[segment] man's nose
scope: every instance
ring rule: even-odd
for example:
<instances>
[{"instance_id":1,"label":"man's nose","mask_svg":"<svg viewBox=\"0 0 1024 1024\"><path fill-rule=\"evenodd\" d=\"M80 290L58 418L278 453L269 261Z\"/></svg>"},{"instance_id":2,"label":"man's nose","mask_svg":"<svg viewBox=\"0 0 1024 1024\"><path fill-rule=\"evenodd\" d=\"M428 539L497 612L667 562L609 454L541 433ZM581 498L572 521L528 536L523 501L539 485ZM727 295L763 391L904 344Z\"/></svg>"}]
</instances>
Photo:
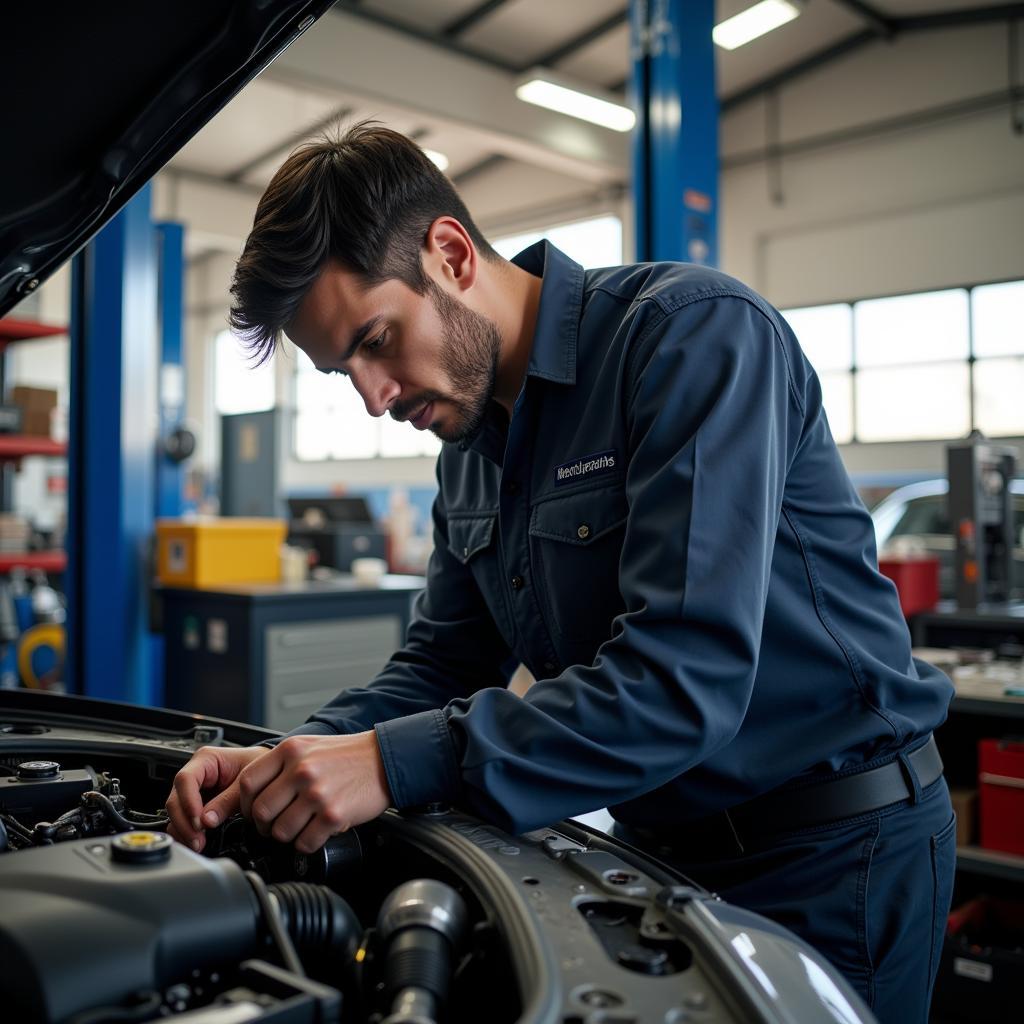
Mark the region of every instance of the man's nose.
<instances>
[{"instance_id":1,"label":"man's nose","mask_svg":"<svg viewBox=\"0 0 1024 1024\"><path fill-rule=\"evenodd\" d=\"M385 414L400 393L400 385L386 375L363 375L359 377L353 376L353 382L366 407L368 414L374 417L379 417Z\"/></svg>"}]
</instances>

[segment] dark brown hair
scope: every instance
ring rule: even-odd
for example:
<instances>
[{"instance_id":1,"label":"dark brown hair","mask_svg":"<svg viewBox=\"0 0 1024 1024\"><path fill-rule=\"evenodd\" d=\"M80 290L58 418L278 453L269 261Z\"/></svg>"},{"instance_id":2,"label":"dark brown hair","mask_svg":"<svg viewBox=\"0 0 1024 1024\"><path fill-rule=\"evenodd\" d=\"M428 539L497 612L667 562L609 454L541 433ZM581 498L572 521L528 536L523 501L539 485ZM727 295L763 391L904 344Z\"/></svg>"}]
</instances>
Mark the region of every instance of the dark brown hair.
<instances>
[{"instance_id":1,"label":"dark brown hair","mask_svg":"<svg viewBox=\"0 0 1024 1024\"><path fill-rule=\"evenodd\" d=\"M230 292L235 300L230 312L230 326L242 339L258 364L271 356L283 328L292 320L305 295L329 259L362 276L367 286L398 278L419 294L425 293L428 282L421 265L421 252L430 225L440 216L452 216L464 226L484 259L498 258L475 225L452 184L412 140L377 123L365 120L336 137L327 137L299 146L278 170L258 203L254 224L236 268Z\"/></svg>"}]
</instances>

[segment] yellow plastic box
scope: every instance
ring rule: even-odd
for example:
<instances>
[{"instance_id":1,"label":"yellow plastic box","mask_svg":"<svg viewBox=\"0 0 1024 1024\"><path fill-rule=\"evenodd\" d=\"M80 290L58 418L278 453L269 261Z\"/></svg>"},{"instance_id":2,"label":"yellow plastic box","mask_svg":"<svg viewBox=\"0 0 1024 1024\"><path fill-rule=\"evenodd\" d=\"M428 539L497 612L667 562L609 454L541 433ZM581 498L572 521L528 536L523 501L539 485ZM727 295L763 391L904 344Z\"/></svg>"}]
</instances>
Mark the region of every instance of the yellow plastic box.
<instances>
[{"instance_id":1,"label":"yellow plastic box","mask_svg":"<svg viewBox=\"0 0 1024 1024\"><path fill-rule=\"evenodd\" d=\"M277 582L280 578L280 549L286 534L285 520L270 518L211 517L192 520L158 519L156 526L158 554L157 575L163 585L201 588L234 583L262 583Z\"/></svg>"}]
</instances>

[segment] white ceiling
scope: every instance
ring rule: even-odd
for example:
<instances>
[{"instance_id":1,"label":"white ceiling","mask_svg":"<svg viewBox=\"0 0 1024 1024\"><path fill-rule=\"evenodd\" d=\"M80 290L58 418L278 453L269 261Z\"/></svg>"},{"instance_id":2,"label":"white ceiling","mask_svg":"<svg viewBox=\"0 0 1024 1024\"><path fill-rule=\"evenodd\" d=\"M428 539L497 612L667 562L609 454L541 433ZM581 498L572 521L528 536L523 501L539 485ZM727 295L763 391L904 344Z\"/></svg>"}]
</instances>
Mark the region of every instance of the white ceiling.
<instances>
[{"instance_id":1,"label":"white ceiling","mask_svg":"<svg viewBox=\"0 0 1024 1024\"><path fill-rule=\"evenodd\" d=\"M416 138L422 145L445 153L451 162L448 172L457 182L469 170L495 164L495 134L515 129L504 123L482 123L424 103L423 68L398 73L382 59L380 77L387 75L386 84L365 73L342 89L322 76L303 80L278 74L276 65L252 83L172 160L173 171L261 191L292 147L339 118L346 123L372 116ZM557 71L603 89L620 87L630 72L627 0L506 0L485 5L481 0L344 0L321 20L352 27L371 21L383 46L392 38L396 46L413 44L438 61L439 74L452 74L452 67L486 67L507 76L510 91L517 72L530 67L606 22L608 29L550 64ZM805 0L803 13L791 23L733 52L716 50L719 98L727 98L871 26L855 10L857 4L836 0ZM878 0L870 5L884 18L990 6L989 0ZM753 0L717 0L716 21L749 7ZM453 32L452 25L470 12L487 7L487 13L463 31ZM536 151L521 153L510 143L501 160L534 162ZM572 167L552 161L544 170L571 180ZM344 36L332 60L345 67Z\"/></svg>"}]
</instances>

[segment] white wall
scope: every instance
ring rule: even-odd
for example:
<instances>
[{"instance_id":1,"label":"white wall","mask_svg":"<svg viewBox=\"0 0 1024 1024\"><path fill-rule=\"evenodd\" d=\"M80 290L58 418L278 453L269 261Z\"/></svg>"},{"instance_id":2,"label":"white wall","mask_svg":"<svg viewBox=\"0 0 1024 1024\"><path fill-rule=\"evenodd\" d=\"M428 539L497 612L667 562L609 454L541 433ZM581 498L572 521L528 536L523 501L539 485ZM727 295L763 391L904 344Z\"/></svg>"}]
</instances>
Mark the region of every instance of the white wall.
<instances>
[{"instance_id":1,"label":"white wall","mask_svg":"<svg viewBox=\"0 0 1024 1024\"><path fill-rule=\"evenodd\" d=\"M779 163L784 201L778 205L771 199L768 161L739 162L764 150L765 141L765 99L756 99L727 115L722 122L721 247L724 269L751 284L778 306L795 306L1024 276L1024 138L1011 132L1008 107L944 117L929 124L892 130L783 157ZM1005 91L1006 43L1004 26L922 33L859 51L779 90L782 147L870 126Z\"/></svg>"}]
</instances>

